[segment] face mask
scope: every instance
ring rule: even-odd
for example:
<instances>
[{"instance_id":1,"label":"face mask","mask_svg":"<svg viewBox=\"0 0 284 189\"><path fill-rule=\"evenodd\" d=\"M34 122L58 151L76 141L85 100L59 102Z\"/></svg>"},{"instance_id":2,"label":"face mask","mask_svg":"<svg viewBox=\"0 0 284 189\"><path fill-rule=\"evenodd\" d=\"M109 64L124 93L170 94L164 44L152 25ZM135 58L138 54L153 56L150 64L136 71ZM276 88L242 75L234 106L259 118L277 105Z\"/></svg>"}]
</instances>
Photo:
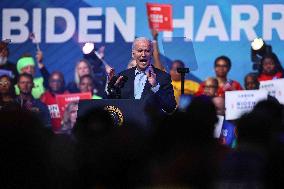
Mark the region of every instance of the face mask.
<instances>
[{"instance_id":1,"label":"face mask","mask_svg":"<svg viewBox=\"0 0 284 189\"><path fill-rule=\"evenodd\" d=\"M4 57L0 56L0 65L2 65L6 64L7 60L7 57Z\"/></svg>"}]
</instances>

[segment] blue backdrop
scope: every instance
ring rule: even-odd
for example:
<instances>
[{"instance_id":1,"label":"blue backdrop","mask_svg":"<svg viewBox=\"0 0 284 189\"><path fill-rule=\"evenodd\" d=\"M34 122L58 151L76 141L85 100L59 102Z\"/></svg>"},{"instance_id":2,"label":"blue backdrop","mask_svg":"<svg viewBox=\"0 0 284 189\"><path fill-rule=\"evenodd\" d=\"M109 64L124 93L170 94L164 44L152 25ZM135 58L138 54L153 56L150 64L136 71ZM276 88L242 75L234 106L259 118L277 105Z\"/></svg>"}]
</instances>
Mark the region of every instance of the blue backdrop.
<instances>
[{"instance_id":1,"label":"blue backdrop","mask_svg":"<svg viewBox=\"0 0 284 189\"><path fill-rule=\"evenodd\" d=\"M191 73L201 80L214 75L213 64L215 57L225 54L231 58L233 65L229 77L237 80L243 84L243 78L245 74L252 71L252 64L250 58L250 42L256 37L263 37L265 41L273 47L273 51L278 55L283 66L284 58L284 5L283 0L269 0L263 1L253 0L248 2L243 0L230 1L226 0L184 1L173 1L165 0L161 1L127 0L112 0L58 1L46 0L38 1L32 0L28 1L22 0L13 1L9 0L1 0L0 4L1 10L1 21L0 30L2 39L12 38L10 60L14 62L24 53L28 52L34 55L36 50L35 44L29 38L29 33L34 32L44 54L44 61L49 71L59 70L63 72L67 81L73 80L74 74L74 67L77 61L82 58L81 47L87 41L95 42L98 47L106 45L105 60L118 71L124 70L131 56L131 43L136 36L145 36L151 38L146 13L146 2L169 3L173 5L174 30L172 34L163 32L159 34L159 43L162 54L166 55L161 42L163 37L181 37L186 36L192 40L198 66L197 70ZM182 47L178 46L175 48L180 48L183 54Z\"/></svg>"}]
</instances>

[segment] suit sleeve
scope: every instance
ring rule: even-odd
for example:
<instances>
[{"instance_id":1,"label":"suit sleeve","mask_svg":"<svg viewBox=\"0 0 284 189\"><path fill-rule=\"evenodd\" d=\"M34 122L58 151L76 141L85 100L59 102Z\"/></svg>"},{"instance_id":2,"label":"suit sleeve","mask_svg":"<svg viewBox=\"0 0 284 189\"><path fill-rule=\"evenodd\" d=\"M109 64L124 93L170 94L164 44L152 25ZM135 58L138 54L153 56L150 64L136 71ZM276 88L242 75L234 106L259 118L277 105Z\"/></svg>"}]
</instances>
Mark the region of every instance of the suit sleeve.
<instances>
[{"instance_id":1,"label":"suit sleeve","mask_svg":"<svg viewBox=\"0 0 284 189\"><path fill-rule=\"evenodd\" d=\"M171 83L171 79L169 75L167 74L163 77L162 78L160 82L159 80L160 88L155 94L156 95L159 102L161 108L168 113L170 113L174 111L176 107L176 103L174 95L173 87Z\"/></svg>"}]
</instances>

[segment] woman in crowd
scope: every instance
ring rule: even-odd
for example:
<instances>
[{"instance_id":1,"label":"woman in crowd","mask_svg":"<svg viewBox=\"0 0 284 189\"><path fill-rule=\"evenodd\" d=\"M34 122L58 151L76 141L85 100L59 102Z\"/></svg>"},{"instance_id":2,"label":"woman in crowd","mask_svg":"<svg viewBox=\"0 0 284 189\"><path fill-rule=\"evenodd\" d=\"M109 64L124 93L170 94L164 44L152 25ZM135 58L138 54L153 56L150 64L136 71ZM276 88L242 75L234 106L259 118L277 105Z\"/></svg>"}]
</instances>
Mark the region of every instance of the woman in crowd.
<instances>
[{"instance_id":1,"label":"woman in crowd","mask_svg":"<svg viewBox=\"0 0 284 189\"><path fill-rule=\"evenodd\" d=\"M265 55L262 59L261 62L261 64L259 70L258 81L264 81L276 79L283 78L283 75L284 71L277 56L273 53Z\"/></svg>"},{"instance_id":2,"label":"woman in crowd","mask_svg":"<svg viewBox=\"0 0 284 189\"><path fill-rule=\"evenodd\" d=\"M103 98L99 96L95 94L94 95L94 91L96 91L93 81L93 79L91 75L85 75L80 78L79 87L79 89L81 93L87 92L91 92L92 96L92 99L101 99Z\"/></svg>"},{"instance_id":3,"label":"woman in crowd","mask_svg":"<svg viewBox=\"0 0 284 189\"><path fill-rule=\"evenodd\" d=\"M225 91L229 91L242 90L240 83L235 80L229 79L228 76L230 70L232 66L231 60L226 56L220 56L216 58L214 62L214 69L216 77L216 78L218 81L218 92L217 96L219 96L224 97L225 93ZM204 90L204 83L205 82L201 83L199 89L198 94L203 94Z\"/></svg>"},{"instance_id":4,"label":"woman in crowd","mask_svg":"<svg viewBox=\"0 0 284 189\"><path fill-rule=\"evenodd\" d=\"M87 75L91 75L93 79L93 73L92 68L90 64L87 60L83 59L76 64L74 76L74 81L69 83L67 87L68 91L72 93L79 93L80 91L79 87L80 79L82 76Z\"/></svg>"},{"instance_id":5,"label":"woman in crowd","mask_svg":"<svg viewBox=\"0 0 284 189\"><path fill-rule=\"evenodd\" d=\"M0 75L0 110L15 110L20 107L19 106L14 100L15 97L15 93L14 88L12 82L13 82L11 78L10 77L6 75L2 75L1 77Z\"/></svg>"}]
</instances>

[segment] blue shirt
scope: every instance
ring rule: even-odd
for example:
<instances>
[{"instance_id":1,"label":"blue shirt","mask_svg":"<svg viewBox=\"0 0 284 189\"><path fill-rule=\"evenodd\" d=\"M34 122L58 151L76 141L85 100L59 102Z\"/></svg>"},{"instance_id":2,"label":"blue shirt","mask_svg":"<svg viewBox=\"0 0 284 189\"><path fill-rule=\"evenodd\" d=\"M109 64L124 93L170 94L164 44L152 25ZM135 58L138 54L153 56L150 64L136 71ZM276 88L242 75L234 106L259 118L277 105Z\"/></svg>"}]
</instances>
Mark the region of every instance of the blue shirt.
<instances>
[{"instance_id":1,"label":"blue shirt","mask_svg":"<svg viewBox=\"0 0 284 189\"><path fill-rule=\"evenodd\" d=\"M146 71L140 71L136 68L135 72L134 89L134 98L137 99L141 99L142 94L147 80L147 76L145 72ZM158 83L156 86L151 88L151 89L155 94L159 89L160 85Z\"/></svg>"}]
</instances>

